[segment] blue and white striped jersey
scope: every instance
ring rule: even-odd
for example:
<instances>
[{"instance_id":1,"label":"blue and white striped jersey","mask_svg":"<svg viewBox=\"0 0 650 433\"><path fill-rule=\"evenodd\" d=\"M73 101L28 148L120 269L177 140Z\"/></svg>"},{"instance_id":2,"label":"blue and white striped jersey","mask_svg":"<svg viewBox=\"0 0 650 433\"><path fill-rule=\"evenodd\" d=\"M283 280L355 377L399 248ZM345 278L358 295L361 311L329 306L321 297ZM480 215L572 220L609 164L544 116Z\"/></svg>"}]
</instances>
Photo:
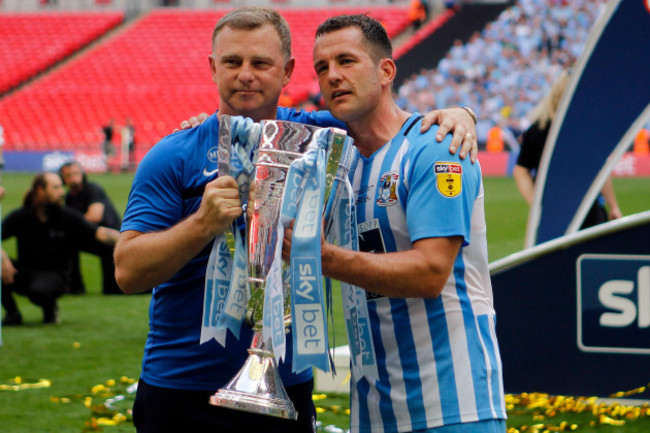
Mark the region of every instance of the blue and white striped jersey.
<instances>
[{"instance_id":1,"label":"blue and white striped jersey","mask_svg":"<svg viewBox=\"0 0 650 433\"><path fill-rule=\"evenodd\" d=\"M420 116L416 113L406 122L397 136L368 158L359 156L351 174L357 206L360 246L363 251L390 252L409 250L418 239L434 237L463 236L463 245L455 261L453 270L440 296L434 299L390 298L367 293L372 335L377 357L379 378L374 381L364 377L351 388L351 426L353 432L402 432L481 420L506 418L500 358L495 331L495 316L488 266L484 198L480 166L449 154L450 136L442 144L435 141L436 125L426 134L420 134Z\"/></svg>"}]
</instances>

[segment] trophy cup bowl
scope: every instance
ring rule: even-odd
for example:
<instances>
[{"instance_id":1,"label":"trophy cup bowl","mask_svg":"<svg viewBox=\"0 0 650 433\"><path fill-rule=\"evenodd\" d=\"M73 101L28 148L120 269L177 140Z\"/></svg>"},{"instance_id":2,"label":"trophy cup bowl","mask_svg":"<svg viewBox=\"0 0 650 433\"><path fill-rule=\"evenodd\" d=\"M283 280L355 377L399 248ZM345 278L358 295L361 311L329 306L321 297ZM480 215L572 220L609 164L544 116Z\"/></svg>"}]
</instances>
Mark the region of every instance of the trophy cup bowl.
<instances>
[{"instance_id":1,"label":"trophy cup bowl","mask_svg":"<svg viewBox=\"0 0 650 433\"><path fill-rule=\"evenodd\" d=\"M350 149L351 144L344 131L333 128L326 129L285 121L270 120L261 122L261 132L255 169L253 203L248 203L251 216L248 228L249 283L251 291L245 322L254 329L254 335L247 360L233 379L210 398L211 404L265 415L296 420L298 414L288 396L280 378L277 364L270 341L264 341L262 334L262 318L266 280L274 259L282 199L289 168L292 162L301 157L318 134L328 133L328 159L326 171L326 204L331 193L333 180L347 175L347 168L340 170L339 161L347 143ZM291 321L291 315L288 291L285 289L284 326L286 333Z\"/></svg>"}]
</instances>

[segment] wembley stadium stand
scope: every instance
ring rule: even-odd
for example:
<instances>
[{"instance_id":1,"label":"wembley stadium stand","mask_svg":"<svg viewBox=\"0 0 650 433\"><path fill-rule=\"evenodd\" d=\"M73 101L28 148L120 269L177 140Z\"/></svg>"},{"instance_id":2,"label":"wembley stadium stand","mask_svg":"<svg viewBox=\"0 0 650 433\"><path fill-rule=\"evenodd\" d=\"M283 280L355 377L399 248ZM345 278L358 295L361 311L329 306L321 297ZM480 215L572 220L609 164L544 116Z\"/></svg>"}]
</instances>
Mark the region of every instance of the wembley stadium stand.
<instances>
[{"instance_id":1,"label":"wembley stadium stand","mask_svg":"<svg viewBox=\"0 0 650 433\"><path fill-rule=\"evenodd\" d=\"M58 14L44 13L34 13L6 14L0 15L0 57L2 64L0 71L0 95L74 53L123 21L123 13L118 11L109 13L97 13L91 12Z\"/></svg>"},{"instance_id":2,"label":"wembley stadium stand","mask_svg":"<svg viewBox=\"0 0 650 433\"><path fill-rule=\"evenodd\" d=\"M211 79L208 60L211 49L210 38L215 23L227 10L154 9L132 21L128 21L79 55L0 99L0 122L5 127L6 150L99 150L103 137L100 128L112 119L119 125L132 117L139 146L144 151L179 125L180 121L201 112L213 112L217 107L217 91ZM282 11L290 25L293 35L293 50L297 65L286 95L295 103L305 100L314 79L311 58L315 29L327 17L338 14L368 12L368 7L328 8L288 9ZM51 28L47 37L53 41L22 46L27 58L34 59L51 46L62 44L55 29L63 22L56 14L41 15L26 27ZM372 7L370 15L382 21L391 36L395 36L409 25L406 6ZM108 24L121 18L113 12L95 13L85 12L74 14L91 20L100 15ZM92 32L83 27L84 38L79 38L78 47L97 36L98 28ZM75 48L70 48L62 57L70 54ZM26 76L38 72L37 67Z\"/></svg>"}]
</instances>

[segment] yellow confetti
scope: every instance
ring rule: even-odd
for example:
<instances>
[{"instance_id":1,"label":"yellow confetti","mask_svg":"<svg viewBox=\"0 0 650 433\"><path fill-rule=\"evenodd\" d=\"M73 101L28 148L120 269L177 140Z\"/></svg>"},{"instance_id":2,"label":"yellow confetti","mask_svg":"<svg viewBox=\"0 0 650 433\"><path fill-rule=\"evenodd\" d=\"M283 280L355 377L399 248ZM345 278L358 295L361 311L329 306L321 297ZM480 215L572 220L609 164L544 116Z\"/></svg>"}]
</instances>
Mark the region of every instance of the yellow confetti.
<instances>
[{"instance_id":1,"label":"yellow confetti","mask_svg":"<svg viewBox=\"0 0 650 433\"><path fill-rule=\"evenodd\" d=\"M91 388L91 393L96 394L98 393L106 390L106 388L103 384L99 384L94 386Z\"/></svg>"},{"instance_id":2,"label":"yellow confetti","mask_svg":"<svg viewBox=\"0 0 650 433\"><path fill-rule=\"evenodd\" d=\"M625 426L625 419L633 419L650 416L650 405L646 404L639 406L623 406L621 401L608 404L595 397L553 396L541 393L524 393L516 395L510 394L504 396L508 412L520 415L527 414L533 422L529 425L509 426L508 433L548 433L574 431L579 430L580 425L561 420L553 421L563 414L584 414L584 416L593 415L593 420L585 420L584 426L608 425L617 426ZM621 392L628 396L631 392L640 393L646 387L640 387L633 390Z\"/></svg>"},{"instance_id":3,"label":"yellow confetti","mask_svg":"<svg viewBox=\"0 0 650 433\"><path fill-rule=\"evenodd\" d=\"M620 426L625 425L625 421L623 420L616 420L605 415L600 414L599 419L599 423L602 424L610 425L615 426Z\"/></svg>"},{"instance_id":4,"label":"yellow confetti","mask_svg":"<svg viewBox=\"0 0 650 433\"><path fill-rule=\"evenodd\" d=\"M47 379L39 379L35 381L27 380L19 376L17 376L7 381L10 383L4 384L0 384L0 391L19 391L27 389L47 388L51 386L51 382Z\"/></svg>"},{"instance_id":5,"label":"yellow confetti","mask_svg":"<svg viewBox=\"0 0 650 433\"><path fill-rule=\"evenodd\" d=\"M97 419L97 424L103 426L113 426L117 425L117 422L112 419L102 417Z\"/></svg>"}]
</instances>

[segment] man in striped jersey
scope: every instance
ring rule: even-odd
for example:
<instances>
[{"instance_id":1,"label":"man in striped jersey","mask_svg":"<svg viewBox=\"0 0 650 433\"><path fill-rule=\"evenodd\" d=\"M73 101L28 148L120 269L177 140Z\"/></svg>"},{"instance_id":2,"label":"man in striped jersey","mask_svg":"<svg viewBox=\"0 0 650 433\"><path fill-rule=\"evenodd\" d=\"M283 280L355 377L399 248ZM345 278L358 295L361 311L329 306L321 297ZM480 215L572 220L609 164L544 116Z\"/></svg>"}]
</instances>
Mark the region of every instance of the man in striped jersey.
<instances>
[{"instance_id":1,"label":"man in striped jersey","mask_svg":"<svg viewBox=\"0 0 650 433\"><path fill-rule=\"evenodd\" d=\"M420 134L421 114L402 111L392 99L392 85L396 71L390 42L381 23L364 15L331 17L318 28L314 50L314 64L322 93L332 114L346 123L359 153L351 172L361 251L355 251L324 243L322 247L322 267L324 275L365 288L372 337L377 361L377 377L353 377L351 395L351 426L353 432L400 432L489 433L504 432L506 416L499 351L495 334L495 315L488 269L484 198L480 166L449 154L445 146L434 146L436 128ZM289 258L291 231L287 231L283 257Z\"/></svg>"}]
</instances>

